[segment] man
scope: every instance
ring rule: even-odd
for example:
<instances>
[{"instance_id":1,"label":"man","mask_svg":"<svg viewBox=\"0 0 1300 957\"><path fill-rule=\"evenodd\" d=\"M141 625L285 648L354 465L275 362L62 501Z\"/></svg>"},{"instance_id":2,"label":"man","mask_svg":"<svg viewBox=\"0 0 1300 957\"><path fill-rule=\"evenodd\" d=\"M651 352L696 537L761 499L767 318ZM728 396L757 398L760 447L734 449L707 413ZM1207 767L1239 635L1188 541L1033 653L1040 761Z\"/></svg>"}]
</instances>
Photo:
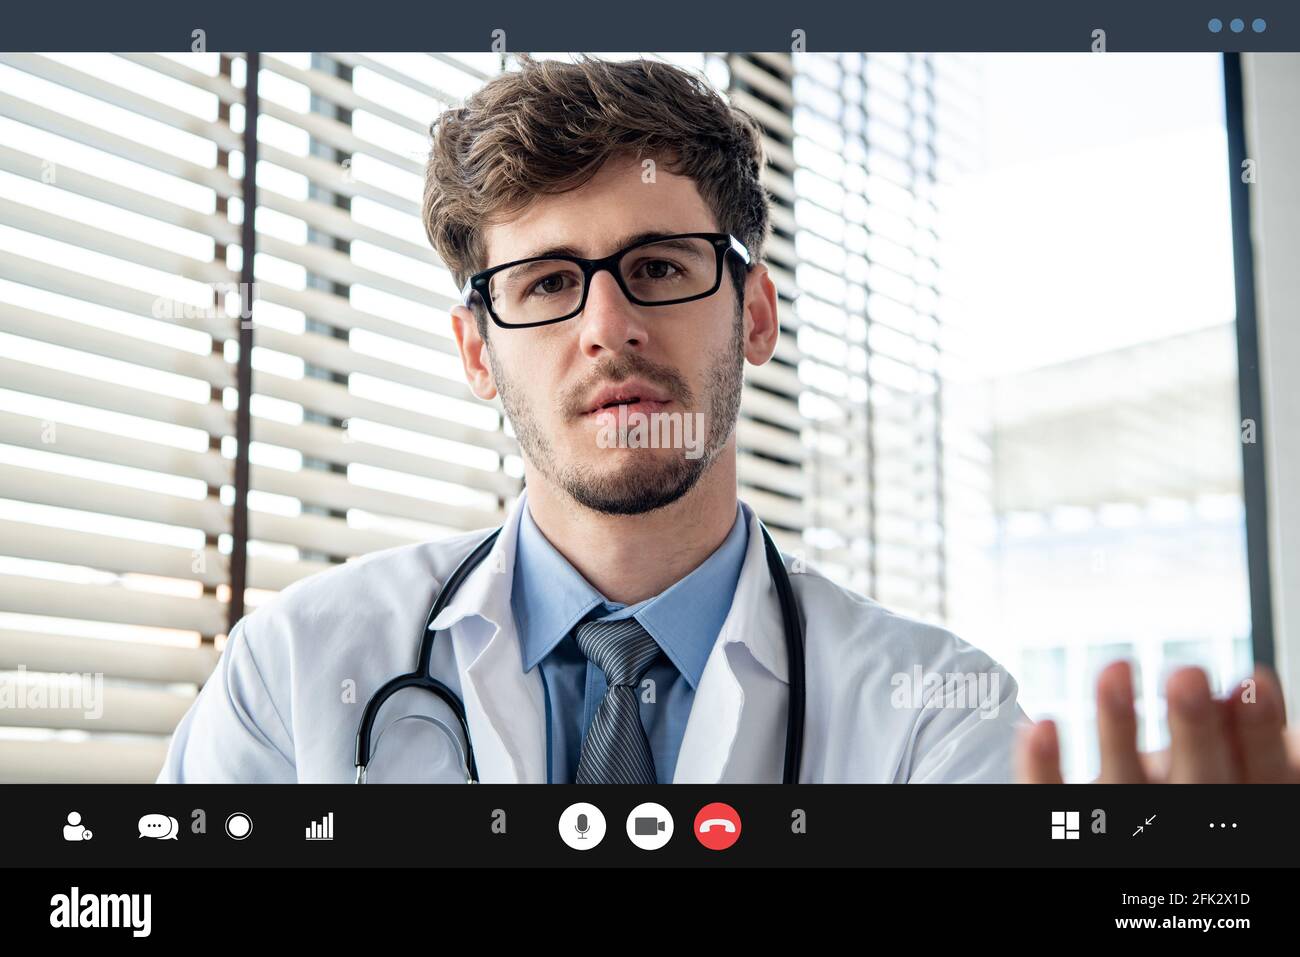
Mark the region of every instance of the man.
<instances>
[{"instance_id":1,"label":"man","mask_svg":"<svg viewBox=\"0 0 1300 957\"><path fill-rule=\"evenodd\" d=\"M377 712L369 781L464 781L471 752L481 781L581 783L758 782L781 780L791 679L776 587L766 565L762 525L737 495L736 431L744 364L770 360L778 339L777 292L761 256L769 221L759 128L690 74L657 62L536 62L521 56L521 71L499 77L436 122L423 202L426 232L466 297L450 316L469 386L484 401L500 396L522 450L526 487L489 552L434 620L429 673L464 700L468 742L452 709L426 692L401 690ZM298 583L236 625L216 672L177 729L160 781L351 781L362 707L385 682L413 667L430 596L484 537L484 531L378 553ZM989 657L942 629L904 618L784 557L806 635L806 697L800 782L979 782L1012 780L1017 730L1028 727L1012 677ZM1244 709L1212 703L1202 674L1193 670L1173 676L1170 696L1199 717L1171 717L1174 780L1293 775L1281 748L1280 695L1267 675L1259 680L1258 732L1229 734L1247 727ZM1128 672L1120 665L1102 675L1103 778L1133 780L1150 773L1138 760ZM1022 780L1050 780L1060 772L1053 727L1047 723L1022 737L1018 760ZM637 442L635 417L671 426L669 443ZM1231 764L1241 742L1253 758Z\"/></svg>"}]
</instances>

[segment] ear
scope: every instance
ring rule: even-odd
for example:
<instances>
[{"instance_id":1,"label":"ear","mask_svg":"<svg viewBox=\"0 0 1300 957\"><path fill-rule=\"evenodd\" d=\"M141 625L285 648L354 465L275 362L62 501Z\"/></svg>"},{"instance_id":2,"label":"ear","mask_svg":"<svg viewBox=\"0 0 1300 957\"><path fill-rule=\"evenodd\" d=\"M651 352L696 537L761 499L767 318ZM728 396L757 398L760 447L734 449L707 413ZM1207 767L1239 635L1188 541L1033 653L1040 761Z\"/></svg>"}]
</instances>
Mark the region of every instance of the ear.
<instances>
[{"instance_id":1,"label":"ear","mask_svg":"<svg viewBox=\"0 0 1300 957\"><path fill-rule=\"evenodd\" d=\"M752 365L761 365L769 361L774 354L779 336L778 297L776 287L765 264L759 263L752 268L746 277L744 315L744 345L745 357Z\"/></svg>"},{"instance_id":2,"label":"ear","mask_svg":"<svg viewBox=\"0 0 1300 957\"><path fill-rule=\"evenodd\" d=\"M478 398L488 401L498 395L485 352L489 347L479 333L476 320L472 311L464 305L453 306L450 314L453 332L460 354L467 381L472 391Z\"/></svg>"}]
</instances>

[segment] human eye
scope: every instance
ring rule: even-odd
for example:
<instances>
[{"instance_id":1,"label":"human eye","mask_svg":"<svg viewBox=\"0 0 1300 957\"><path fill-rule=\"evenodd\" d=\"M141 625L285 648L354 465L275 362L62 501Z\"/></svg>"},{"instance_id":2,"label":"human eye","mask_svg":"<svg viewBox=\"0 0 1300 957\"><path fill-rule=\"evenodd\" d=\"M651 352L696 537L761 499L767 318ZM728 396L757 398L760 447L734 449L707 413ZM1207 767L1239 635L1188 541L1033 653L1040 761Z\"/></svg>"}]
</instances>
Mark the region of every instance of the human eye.
<instances>
[{"instance_id":1,"label":"human eye","mask_svg":"<svg viewBox=\"0 0 1300 957\"><path fill-rule=\"evenodd\" d=\"M544 297L557 295L563 293L569 286L573 281L573 277L566 272L555 272L534 280L527 290L527 295Z\"/></svg>"},{"instance_id":2,"label":"human eye","mask_svg":"<svg viewBox=\"0 0 1300 957\"><path fill-rule=\"evenodd\" d=\"M636 263L630 272L632 278L659 283L673 281L685 277L686 271L680 263L659 257L641 259Z\"/></svg>"},{"instance_id":3,"label":"human eye","mask_svg":"<svg viewBox=\"0 0 1300 957\"><path fill-rule=\"evenodd\" d=\"M546 300L569 293L574 289L581 289L582 278L571 263L550 260L524 264L509 271L503 278L502 287L510 302L517 303Z\"/></svg>"}]
</instances>

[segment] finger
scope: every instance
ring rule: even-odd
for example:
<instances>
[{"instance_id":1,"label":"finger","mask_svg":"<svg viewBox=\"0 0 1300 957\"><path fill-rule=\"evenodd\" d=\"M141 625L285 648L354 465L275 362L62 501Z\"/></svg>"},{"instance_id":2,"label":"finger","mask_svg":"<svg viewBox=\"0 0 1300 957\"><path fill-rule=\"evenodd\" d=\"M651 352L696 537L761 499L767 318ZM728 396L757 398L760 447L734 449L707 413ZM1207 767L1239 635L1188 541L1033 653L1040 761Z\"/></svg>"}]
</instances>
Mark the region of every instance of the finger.
<instances>
[{"instance_id":1,"label":"finger","mask_svg":"<svg viewBox=\"0 0 1300 957\"><path fill-rule=\"evenodd\" d=\"M1288 729L1285 733L1285 742L1290 772L1289 777L1289 783L1300 783L1300 729Z\"/></svg>"},{"instance_id":2,"label":"finger","mask_svg":"<svg viewBox=\"0 0 1300 957\"><path fill-rule=\"evenodd\" d=\"M1234 777L1230 747L1223 719L1223 712L1213 698L1207 677L1200 668L1189 667L1177 670L1169 678L1166 687L1170 736L1170 783L1231 783Z\"/></svg>"},{"instance_id":3,"label":"finger","mask_svg":"<svg viewBox=\"0 0 1300 957\"><path fill-rule=\"evenodd\" d=\"M1284 783L1290 780L1290 770L1284 735L1284 712L1281 688L1271 670L1261 666L1256 669L1249 687L1240 687L1227 703L1231 711L1239 761L1244 780L1253 783Z\"/></svg>"},{"instance_id":4,"label":"finger","mask_svg":"<svg viewBox=\"0 0 1300 957\"><path fill-rule=\"evenodd\" d=\"M1048 719L1032 725L1020 727L1017 732L1015 755L1016 759L1016 779L1019 783L1038 784L1063 784L1060 768L1060 754L1056 725Z\"/></svg>"},{"instance_id":5,"label":"finger","mask_svg":"<svg viewBox=\"0 0 1300 957\"><path fill-rule=\"evenodd\" d=\"M1097 683L1097 717L1101 767L1098 783L1146 783L1147 779L1139 755L1137 744L1137 719L1133 693L1132 670L1128 662L1116 660L1101 671Z\"/></svg>"},{"instance_id":6,"label":"finger","mask_svg":"<svg viewBox=\"0 0 1300 957\"><path fill-rule=\"evenodd\" d=\"M1142 767L1149 783L1167 783L1169 776L1169 750L1167 748L1154 752L1143 752L1140 756Z\"/></svg>"}]
</instances>

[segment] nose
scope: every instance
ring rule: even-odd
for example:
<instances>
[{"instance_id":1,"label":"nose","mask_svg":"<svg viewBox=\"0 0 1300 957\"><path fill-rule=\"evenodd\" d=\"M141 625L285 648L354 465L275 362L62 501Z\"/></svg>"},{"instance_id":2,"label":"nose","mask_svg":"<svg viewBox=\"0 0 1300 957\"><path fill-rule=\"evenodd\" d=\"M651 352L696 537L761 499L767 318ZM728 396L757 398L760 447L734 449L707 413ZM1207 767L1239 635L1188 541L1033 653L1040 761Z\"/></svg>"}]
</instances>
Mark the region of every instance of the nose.
<instances>
[{"instance_id":1,"label":"nose","mask_svg":"<svg viewBox=\"0 0 1300 957\"><path fill-rule=\"evenodd\" d=\"M648 327L643 314L644 310L627 299L614 276L606 269L595 273L591 279L583 312L575 319L581 323L580 346L585 355L595 358L605 351L617 354L623 352L644 349L648 342Z\"/></svg>"}]
</instances>

